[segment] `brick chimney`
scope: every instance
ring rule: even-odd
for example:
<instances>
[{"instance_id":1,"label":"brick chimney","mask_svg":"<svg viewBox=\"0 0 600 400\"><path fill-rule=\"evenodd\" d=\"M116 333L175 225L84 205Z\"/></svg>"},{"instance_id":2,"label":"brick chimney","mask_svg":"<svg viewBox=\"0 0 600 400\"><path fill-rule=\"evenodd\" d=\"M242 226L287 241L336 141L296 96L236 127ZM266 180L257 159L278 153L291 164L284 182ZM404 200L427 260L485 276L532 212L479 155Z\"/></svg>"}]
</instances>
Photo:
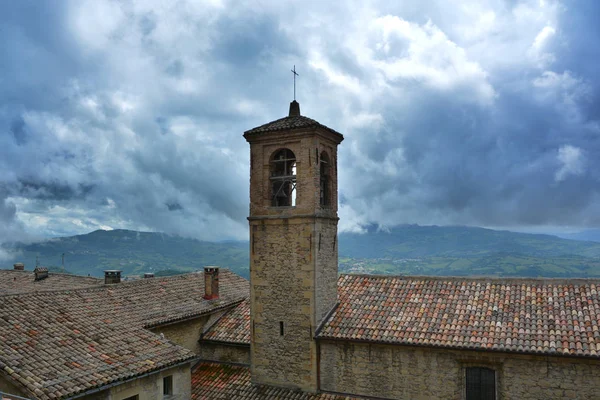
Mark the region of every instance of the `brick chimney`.
<instances>
[{"instance_id":1,"label":"brick chimney","mask_svg":"<svg viewBox=\"0 0 600 400\"><path fill-rule=\"evenodd\" d=\"M153 278L155 277L154 273L144 273L144 279Z\"/></svg>"},{"instance_id":2,"label":"brick chimney","mask_svg":"<svg viewBox=\"0 0 600 400\"><path fill-rule=\"evenodd\" d=\"M36 267L34 270L35 277L35 281L39 281L44 279L48 277L48 269L45 267Z\"/></svg>"},{"instance_id":3,"label":"brick chimney","mask_svg":"<svg viewBox=\"0 0 600 400\"><path fill-rule=\"evenodd\" d=\"M120 283L121 279L121 270L105 270L104 272L105 280L105 284L113 284Z\"/></svg>"},{"instance_id":4,"label":"brick chimney","mask_svg":"<svg viewBox=\"0 0 600 400\"><path fill-rule=\"evenodd\" d=\"M215 299L219 298L219 267L205 267L204 270L205 294L203 297L208 300Z\"/></svg>"},{"instance_id":5,"label":"brick chimney","mask_svg":"<svg viewBox=\"0 0 600 400\"><path fill-rule=\"evenodd\" d=\"M25 266L24 265L23 263L16 263L13 265L14 269L14 270L18 270L23 271Z\"/></svg>"}]
</instances>

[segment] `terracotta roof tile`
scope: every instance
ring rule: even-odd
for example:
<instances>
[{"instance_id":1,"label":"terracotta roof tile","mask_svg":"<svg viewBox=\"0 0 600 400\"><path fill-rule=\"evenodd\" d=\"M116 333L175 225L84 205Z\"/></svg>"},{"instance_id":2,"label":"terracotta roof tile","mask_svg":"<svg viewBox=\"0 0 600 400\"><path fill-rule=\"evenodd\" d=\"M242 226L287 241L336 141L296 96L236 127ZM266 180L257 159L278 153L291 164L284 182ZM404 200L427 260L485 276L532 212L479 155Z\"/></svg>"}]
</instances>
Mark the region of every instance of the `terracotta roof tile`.
<instances>
[{"instance_id":1,"label":"terracotta roof tile","mask_svg":"<svg viewBox=\"0 0 600 400\"><path fill-rule=\"evenodd\" d=\"M279 388L269 386L253 385L250 381L250 371L248 367L203 362L197 365L192 372L192 400L228 400L233 399L256 400L325 400L349 400L360 399L360 397L349 397L326 393L312 394L295 390Z\"/></svg>"},{"instance_id":2,"label":"terracotta roof tile","mask_svg":"<svg viewBox=\"0 0 600 400\"><path fill-rule=\"evenodd\" d=\"M33 271L6 270L0 270L0 295L54 290L67 289L71 289L89 287L101 285L104 283L104 279L67 274L50 272L47 278L37 281L35 279L35 275Z\"/></svg>"},{"instance_id":3,"label":"terracotta roof tile","mask_svg":"<svg viewBox=\"0 0 600 400\"><path fill-rule=\"evenodd\" d=\"M244 135L253 135L267 132L271 132L283 130L298 129L315 128L319 127L342 137L340 133L310 118L301 115L299 116L290 116L279 119L262 125L249 130L244 133Z\"/></svg>"},{"instance_id":4,"label":"terracotta roof tile","mask_svg":"<svg viewBox=\"0 0 600 400\"><path fill-rule=\"evenodd\" d=\"M1 296L0 301L0 373L7 375L26 391L40 399L60 399L161 368L195 358L193 353L166 340L143 328L197 316L239 303L248 296L248 281L226 270L220 270L220 298L213 300L204 300L204 281L202 272L165 278L155 278L85 289L66 290Z\"/></svg>"},{"instance_id":5,"label":"terracotta roof tile","mask_svg":"<svg viewBox=\"0 0 600 400\"><path fill-rule=\"evenodd\" d=\"M588 280L548 280L400 277L353 275L342 275L338 282L340 304L318 333L320 339L345 339L483 350L492 350L594 357L598 357L600 349L600 300L598 294L600 282Z\"/></svg>"},{"instance_id":6,"label":"terracotta roof tile","mask_svg":"<svg viewBox=\"0 0 600 400\"><path fill-rule=\"evenodd\" d=\"M203 336L204 341L205 340L224 342L240 344L250 344L250 309L249 300L247 299L226 313L213 325L208 330Z\"/></svg>"}]
</instances>

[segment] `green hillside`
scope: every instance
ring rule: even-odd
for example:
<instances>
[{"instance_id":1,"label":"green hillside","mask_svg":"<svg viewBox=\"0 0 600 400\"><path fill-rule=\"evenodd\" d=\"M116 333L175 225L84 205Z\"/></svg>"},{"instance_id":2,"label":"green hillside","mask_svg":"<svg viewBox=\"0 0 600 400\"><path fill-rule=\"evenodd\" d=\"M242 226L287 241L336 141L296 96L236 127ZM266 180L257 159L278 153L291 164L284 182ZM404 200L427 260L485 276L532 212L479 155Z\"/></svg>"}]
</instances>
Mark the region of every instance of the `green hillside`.
<instances>
[{"instance_id":1,"label":"green hillside","mask_svg":"<svg viewBox=\"0 0 600 400\"><path fill-rule=\"evenodd\" d=\"M397 258L434 256L455 257L480 257L493 253L504 253L523 254L542 258L569 255L576 255L586 257L600 257L600 243L579 241L564 239L549 235L518 233L473 227L453 226L446 227L432 226L405 225L396 227L389 231L378 231L374 228L369 229L366 234L340 234L340 254L355 258L375 258L388 257Z\"/></svg>"},{"instance_id":2,"label":"green hillside","mask_svg":"<svg viewBox=\"0 0 600 400\"><path fill-rule=\"evenodd\" d=\"M104 269L121 269L125 275L168 270L187 271L192 271L208 265L217 265L229 268L244 277L248 277L248 242L205 242L167 234L121 230L104 231L98 230L85 235L58 238L34 244L14 246L21 254L18 259L26 264L26 269L32 269L38 255L40 265L61 266L61 254L65 253L65 269L77 274L88 274L101 277Z\"/></svg>"},{"instance_id":3,"label":"green hillside","mask_svg":"<svg viewBox=\"0 0 600 400\"><path fill-rule=\"evenodd\" d=\"M465 275L548 277L600 277L600 243L570 240L548 235L536 235L469 227L449 227L405 225L384 232L373 228L362 234L341 233L339 238L340 272L351 272L417 275ZM29 245L13 245L11 250L19 252L19 256L7 262L6 269L15 261L25 262L27 269L32 269L38 256L40 265L55 267L61 266L61 254L65 253L65 268L70 272L101 277L103 269L120 269L127 275L155 272L158 276L195 270L208 265L227 267L248 279L248 242L207 242L159 233L139 232L123 230L99 231L82 235L53 239Z\"/></svg>"}]
</instances>

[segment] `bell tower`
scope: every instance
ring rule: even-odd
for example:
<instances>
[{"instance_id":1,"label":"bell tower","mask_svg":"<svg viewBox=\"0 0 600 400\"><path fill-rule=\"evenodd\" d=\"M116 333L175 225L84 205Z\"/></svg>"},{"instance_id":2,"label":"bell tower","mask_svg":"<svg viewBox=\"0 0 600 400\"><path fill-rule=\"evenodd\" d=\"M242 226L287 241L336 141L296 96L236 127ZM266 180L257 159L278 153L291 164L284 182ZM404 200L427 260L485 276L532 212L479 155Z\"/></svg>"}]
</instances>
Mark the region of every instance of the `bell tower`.
<instances>
[{"instance_id":1,"label":"bell tower","mask_svg":"<svg viewBox=\"0 0 600 400\"><path fill-rule=\"evenodd\" d=\"M318 325L337 302L338 245L337 240L337 147L344 138L340 133L300 114L300 104L293 100L288 116L247 131L243 135L250 145L250 214L248 219L250 228L251 370L253 383L295 388L313 392L317 390L317 352L314 336Z\"/></svg>"}]
</instances>

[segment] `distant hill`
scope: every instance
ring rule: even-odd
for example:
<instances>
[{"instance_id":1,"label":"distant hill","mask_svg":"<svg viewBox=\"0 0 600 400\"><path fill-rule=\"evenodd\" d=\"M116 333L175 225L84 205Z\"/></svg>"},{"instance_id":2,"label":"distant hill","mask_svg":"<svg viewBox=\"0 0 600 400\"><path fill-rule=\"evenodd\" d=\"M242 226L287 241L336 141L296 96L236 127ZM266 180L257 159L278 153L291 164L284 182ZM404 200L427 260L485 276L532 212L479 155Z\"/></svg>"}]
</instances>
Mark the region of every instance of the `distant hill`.
<instances>
[{"instance_id":1,"label":"distant hill","mask_svg":"<svg viewBox=\"0 0 600 400\"><path fill-rule=\"evenodd\" d=\"M600 277L600 243L569 240L550 235L517 233L473 227L453 226L446 227L432 226L403 225L384 232L372 227L364 234L340 234L340 270L350 272L419 275L488 276L554 277Z\"/></svg>"},{"instance_id":2,"label":"distant hill","mask_svg":"<svg viewBox=\"0 0 600 400\"><path fill-rule=\"evenodd\" d=\"M557 234L557 236L568 239L574 240L585 241L589 241L600 242L600 229L590 229L592 230L587 230L575 233L565 234Z\"/></svg>"},{"instance_id":3,"label":"distant hill","mask_svg":"<svg viewBox=\"0 0 600 400\"><path fill-rule=\"evenodd\" d=\"M88 234L51 239L46 241L27 245L20 244L12 245L11 249L22 253L17 259L25 263L27 269L33 269L37 255L42 266L61 266L61 255L65 252L65 268L77 274L89 274L100 277L105 269L121 269L125 275L168 270L172 273L176 270L183 271L192 271L208 265L216 265L229 268L244 277L248 277L248 242L206 242L167 234L124 230L98 230Z\"/></svg>"},{"instance_id":4,"label":"distant hill","mask_svg":"<svg viewBox=\"0 0 600 400\"><path fill-rule=\"evenodd\" d=\"M435 256L468 257L478 257L494 253L514 253L540 257L554 257L566 255L576 255L586 257L600 257L600 243L595 243L569 240L550 235L518 233L507 231L501 231L475 227L453 226L434 226L402 225L387 231L382 231L372 227L364 234L357 234L345 233L340 235L340 254L350 257L367 258L393 257L397 258Z\"/></svg>"},{"instance_id":5,"label":"distant hill","mask_svg":"<svg viewBox=\"0 0 600 400\"><path fill-rule=\"evenodd\" d=\"M365 234L341 233L339 237L340 271L389 274L522 276L533 277L600 277L600 243L562 239L551 235L529 234L472 227L451 227L403 225L384 232L371 226ZM38 256L41 265L56 267L61 266L61 254L65 252L65 268L74 273L101 277L103 269L120 269L127 275L151 272L163 275L196 270L208 265L227 267L248 279L248 242L206 242L167 234L119 230L105 231L99 230L87 234L48 240L40 243L3 245L21 254L14 261L24 262L27 269L32 269ZM4 268L10 268L10 260Z\"/></svg>"}]
</instances>

